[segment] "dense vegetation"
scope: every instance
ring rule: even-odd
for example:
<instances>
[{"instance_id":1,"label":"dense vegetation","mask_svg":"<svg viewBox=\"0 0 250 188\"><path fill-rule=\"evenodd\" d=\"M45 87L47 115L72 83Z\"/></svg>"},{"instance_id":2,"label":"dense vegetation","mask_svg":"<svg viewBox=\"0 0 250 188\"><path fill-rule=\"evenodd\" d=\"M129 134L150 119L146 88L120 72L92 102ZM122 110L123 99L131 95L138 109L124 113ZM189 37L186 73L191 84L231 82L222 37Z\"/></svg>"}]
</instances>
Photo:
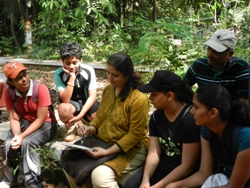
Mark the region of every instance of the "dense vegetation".
<instances>
[{"instance_id":1,"label":"dense vegetation","mask_svg":"<svg viewBox=\"0 0 250 188\"><path fill-rule=\"evenodd\" d=\"M172 0L0 0L0 55L24 55L24 57L39 59L58 59L58 50L61 44L67 41L77 41L83 46L83 61L96 61L105 62L106 58L111 54L118 51L123 51L129 54L137 65L146 65L152 69L161 68L172 70L181 75L185 71L192 61L198 57L205 55L203 44L209 35L216 30L222 28L238 29L240 31L237 35L238 41L236 55L244 58L249 62L250 47L249 43L250 35L250 25L249 0L245 1L237 0L180 0L176 1ZM32 35L32 47L25 43L25 34L31 30ZM30 28L25 29L30 21Z\"/></svg>"}]
</instances>

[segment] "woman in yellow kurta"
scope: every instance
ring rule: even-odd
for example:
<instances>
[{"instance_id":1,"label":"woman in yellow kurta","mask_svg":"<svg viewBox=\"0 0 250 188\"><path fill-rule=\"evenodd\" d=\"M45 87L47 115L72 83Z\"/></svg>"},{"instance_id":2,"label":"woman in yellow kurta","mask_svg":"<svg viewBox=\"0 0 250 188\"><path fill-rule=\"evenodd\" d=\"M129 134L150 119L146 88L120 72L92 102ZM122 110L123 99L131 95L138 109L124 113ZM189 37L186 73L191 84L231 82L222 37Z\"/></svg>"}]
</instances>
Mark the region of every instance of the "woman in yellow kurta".
<instances>
[{"instance_id":1,"label":"woman in yellow kurta","mask_svg":"<svg viewBox=\"0 0 250 188\"><path fill-rule=\"evenodd\" d=\"M114 153L119 155L114 159L104 163L93 170L91 176L92 183L94 188L119 188L118 184L123 184L125 177L127 178L130 172L140 167L144 163L146 158L148 145L147 128L147 122L149 105L147 96L136 89L139 84L140 86L140 80L134 69L132 62L129 56L126 54L119 52L110 56L107 62L108 79L110 83L103 91L101 103L99 109L98 109L96 118L92 121L90 126L85 129L87 130L82 130L84 135L86 136L94 134L105 141L111 146L107 149L105 149L98 147L93 148L93 151L87 151L88 154L95 158L110 155Z\"/></svg>"}]
</instances>

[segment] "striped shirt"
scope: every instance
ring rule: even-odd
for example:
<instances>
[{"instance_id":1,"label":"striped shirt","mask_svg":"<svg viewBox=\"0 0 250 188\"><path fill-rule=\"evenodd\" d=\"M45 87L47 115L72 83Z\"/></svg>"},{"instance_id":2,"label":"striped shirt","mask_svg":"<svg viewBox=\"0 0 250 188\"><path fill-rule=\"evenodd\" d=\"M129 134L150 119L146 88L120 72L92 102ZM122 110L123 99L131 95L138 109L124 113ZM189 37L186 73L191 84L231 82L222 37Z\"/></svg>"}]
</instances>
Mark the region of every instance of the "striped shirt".
<instances>
[{"instance_id":1,"label":"striped shirt","mask_svg":"<svg viewBox=\"0 0 250 188\"><path fill-rule=\"evenodd\" d=\"M223 85L230 93L233 99L237 99L241 98L248 99L248 91L249 71L249 67L248 63L244 60L240 58L236 57L232 57L228 62L225 67L224 71L223 71L219 73L214 70L208 63L208 58L200 58L193 62L193 63L189 68L184 77L184 79L188 85L192 86L196 83L198 84L198 88L201 85L210 83Z\"/></svg>"}]
</instances>

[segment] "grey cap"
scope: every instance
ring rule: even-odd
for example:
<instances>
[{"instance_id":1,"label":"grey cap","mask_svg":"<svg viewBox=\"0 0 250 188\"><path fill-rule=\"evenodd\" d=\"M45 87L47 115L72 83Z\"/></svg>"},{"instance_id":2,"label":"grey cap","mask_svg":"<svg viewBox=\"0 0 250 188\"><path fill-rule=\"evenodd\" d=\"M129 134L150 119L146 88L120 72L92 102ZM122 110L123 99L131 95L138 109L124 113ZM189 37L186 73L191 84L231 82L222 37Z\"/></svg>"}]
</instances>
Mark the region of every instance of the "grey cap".
<instances>
[{"instance_id":1,"label":"grey cap","mask_svg":"<svg viewBox=\"0 0 250 188\"><path fill-rule=\"evenodd\" d=\"M236 41L237 43L236 38L233 30L226 29L222 29L217 31L211 36L211 38L203 44L207 45L216 51L218 52L222 52L229 48L235 51Z\"/></svg>"}]
</instances>

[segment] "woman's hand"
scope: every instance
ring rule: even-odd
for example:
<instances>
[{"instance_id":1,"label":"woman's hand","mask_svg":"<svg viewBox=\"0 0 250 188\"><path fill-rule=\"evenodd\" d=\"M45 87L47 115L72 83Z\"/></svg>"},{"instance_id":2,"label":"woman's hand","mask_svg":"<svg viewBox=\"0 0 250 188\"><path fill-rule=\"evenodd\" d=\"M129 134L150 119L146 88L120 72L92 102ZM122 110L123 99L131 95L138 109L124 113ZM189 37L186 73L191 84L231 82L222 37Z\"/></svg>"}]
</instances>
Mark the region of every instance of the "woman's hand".
<instances>
[{"instance_id":1,"label":"woman's hand","mask_svg":"<svg viewBox=\"0 0 250 188\"><path fill-rule=\"evenodd\" d=\"M108 154L108 153L107 149L106 149L99 147L94 147L92 150L92 151L87 150L86 153L92 157L96 159L102 157L109 155Z\"/></svg>"},{"instance_id":2,"label":"woman's hand","mask_svg":"<svg viewBox=\"0 0 250 188\"><path fill-rule=\"evenodd\" d=\"M150 188L150 183L145 181L142 181L142 182L139 188Z\"/></svg>"},{"instance_id":3,"label":"woman's hand","mask_svg":"<svg viewBox=\"0 0 250 188\"><path fill-rule=\"evenodd\" d=\"M94 126L90 125L91 126L84 125L82 126L80 126L78 127L83 136L85 137L95 134L96 130L96 128Z\"/></svg>"}]
</instances>

